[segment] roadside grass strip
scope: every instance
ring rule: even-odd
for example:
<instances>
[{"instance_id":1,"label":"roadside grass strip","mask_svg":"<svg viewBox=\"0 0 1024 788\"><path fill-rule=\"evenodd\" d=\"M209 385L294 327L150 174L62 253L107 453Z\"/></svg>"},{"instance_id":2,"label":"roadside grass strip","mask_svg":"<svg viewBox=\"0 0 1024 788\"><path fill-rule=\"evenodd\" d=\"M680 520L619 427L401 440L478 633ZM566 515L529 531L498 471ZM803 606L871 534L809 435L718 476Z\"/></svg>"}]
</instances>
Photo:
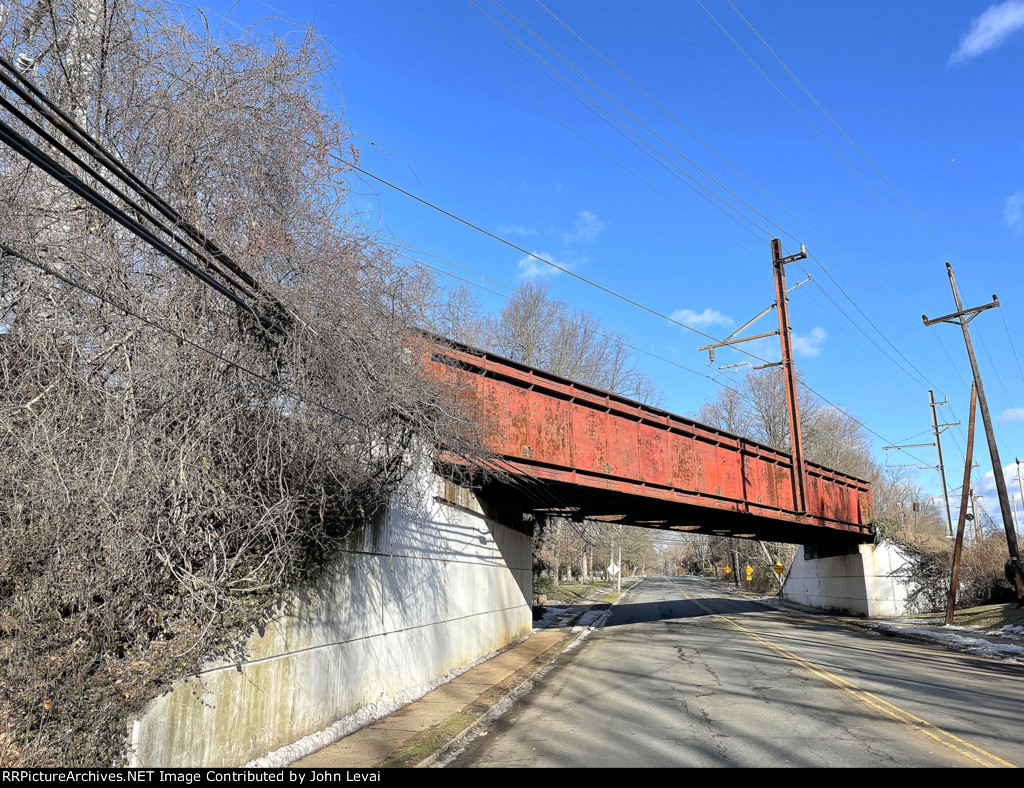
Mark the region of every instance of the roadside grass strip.
<instances>
[{"instance_id":1,"label":"roadside grass strip","mask_svg":"<svg viewBox=\"0 0 1024 788\"><path fill-rule=\"evenodd\" d=\"M817 677L842 689L861 702L909 726L916 731L951 749L982 766L989 768L998 768L1002 767L1017 768L1015 764L1006 761L972 744L881 698L781 647L764 637L746 628L727 616L712 610L674 582L670 580L676 589L708 614L720 619L777 654L799 665Z\"/></svg>"}]
</instances>

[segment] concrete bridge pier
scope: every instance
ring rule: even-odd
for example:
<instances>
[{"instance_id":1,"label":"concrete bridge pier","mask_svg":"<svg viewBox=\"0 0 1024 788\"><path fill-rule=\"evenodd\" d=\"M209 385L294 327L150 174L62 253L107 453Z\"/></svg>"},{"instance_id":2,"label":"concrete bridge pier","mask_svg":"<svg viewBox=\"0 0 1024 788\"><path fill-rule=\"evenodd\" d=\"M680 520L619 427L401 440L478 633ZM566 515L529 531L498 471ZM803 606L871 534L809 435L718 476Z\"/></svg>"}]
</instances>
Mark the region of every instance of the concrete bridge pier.
<instances>
[{"instance_id":1,"label":"concrete bridge pier","mask_svg":"<svg viewBox=\"0 0 1024 788\"><path fill-rule=\"evenodd\" d=\"M780 594L783 600L818 609L875 617L896 616L917 612L912 601L917 587L908 556L893 543L883 542L878 544L804 545L798 551Z\"/></svg>"}]
</instances>

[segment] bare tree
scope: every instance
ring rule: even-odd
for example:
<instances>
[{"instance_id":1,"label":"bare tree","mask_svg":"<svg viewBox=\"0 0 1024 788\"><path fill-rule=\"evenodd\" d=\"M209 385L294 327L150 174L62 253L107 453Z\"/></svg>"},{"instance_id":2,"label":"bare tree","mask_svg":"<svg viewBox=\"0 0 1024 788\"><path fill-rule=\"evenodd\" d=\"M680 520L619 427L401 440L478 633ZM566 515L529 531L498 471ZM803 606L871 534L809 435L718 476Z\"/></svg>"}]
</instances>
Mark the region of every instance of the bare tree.
<instances>
[{"instance_id":1,"label":"bare tree","mask_svg":"<svg viewBox=\"0 0 1024 788\"><path fill-rule=\"evenodd\" d=\"M638 363L636 352L625 343L622 336L606 328L586 309L574 310L563 300L551 297L545 283L524 282L490 324L489 347L500 355L595 387L655 404L659 397L656 385Z\"/></svg>"},{"instance_id":2,"label":"bare tree","mask_svg":"<svg viewBox=\"0 0 1024 788\"><path fill-rule=\"evenodd\" d=\"M809 460L872 482L876 521L893 533L902 532L899 516L902 507L909 508L912 501L924 501L925 497L914 482L907 468L881 465L872 457L870 443L865 429L847 412L822 402L801 386L799 403L805 455ZM759 441L783 451L790 451L784 380L779 369L749 372L738 387L723 390L703 404L695 416L698 421ZM926 507L919 513L923 531L932 532L941 526L941 513L933 507Z\"/></svg>"},{"instance_id":3,"label":"bare tree","mask_svg":"<svg viewBox=\"0 0 1024 788\"><path fill-rule=\"evenodd\" d=\"M314 576L323 558L402 493L411 469L437 444L471 457L481 449L473 414L458 391L422 370L408 327L421 322L421 273L400 268L375 240L347 229L344 200L356 151L342 122L321 101L323 82L332 65L328 49L313 31L298 28L284 40L251 29L233 38L215 36L199 12L159 2L60 0L15 2L0 17L0 54L21 53L31 79L56 108L26 106L22 119L4 115L11 128L68 174L58 181L5 146L0 153L0 452L6 468L0 479L0 765L106 765L122 757L125 721L213 650L231 650L254 620L296 583ZM105 212L68 187L75 180L117 209ZM81 138L72 123L97 140L111 159ZM165 245L159 249L134 228L141 228ZM235 285L217 290L199 276ZM155 194L169 210L159 216Z\"/></svg>"}]
</instances>

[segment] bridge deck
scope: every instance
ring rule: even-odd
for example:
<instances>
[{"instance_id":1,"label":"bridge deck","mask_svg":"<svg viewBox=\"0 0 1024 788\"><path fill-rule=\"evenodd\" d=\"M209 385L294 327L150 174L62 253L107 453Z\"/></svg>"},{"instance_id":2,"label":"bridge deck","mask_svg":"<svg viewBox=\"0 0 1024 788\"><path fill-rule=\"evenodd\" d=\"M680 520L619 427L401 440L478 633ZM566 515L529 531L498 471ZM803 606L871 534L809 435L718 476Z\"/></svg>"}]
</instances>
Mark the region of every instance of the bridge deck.
<instances>
[{"instance_id":1,"label":"bridge deck","mask_svg":"<svg viewBox=\"0 0 1024 788\"><path fill-rule=\"evenodd\" d=\"M791 455L714 428L466 346L445 343L431 349L436 371L460 374L484 416L490 449L500 457L500 466L513 476L544 482L542 500L529 508L579 519L596 519L634 525L745 536L791 542L827 541L829 537L868 539L872 511L870 483L811 463L806 463L807 512L794 512Z\"/></svg>"}]
</instances>

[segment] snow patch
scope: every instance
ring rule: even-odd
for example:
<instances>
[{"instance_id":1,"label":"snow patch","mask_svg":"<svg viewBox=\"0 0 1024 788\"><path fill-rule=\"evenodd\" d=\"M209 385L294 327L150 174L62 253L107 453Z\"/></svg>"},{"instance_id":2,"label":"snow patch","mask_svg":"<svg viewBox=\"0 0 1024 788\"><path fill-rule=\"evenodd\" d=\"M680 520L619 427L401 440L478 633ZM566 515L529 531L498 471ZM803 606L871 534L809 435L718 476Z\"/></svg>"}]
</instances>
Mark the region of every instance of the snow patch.
<instances>
[{"instance_id":1,"label":"snow patch","mask_svg":"<svg viewBox=\"0 0 1024 788\"><path fill-rule=\"evenodd\" d=\"M968 653L1002 659L1019 664L1024 664L1024 645L995 642L984 638L958 634L956 631L981 635L977 630L966 629L958 627L947 627L946 629L955 631L939 631L901 626L893 626L882 624L872 624L871 628L897 633L910 634L936 641L954 649ZM1002 627L997 634L1002 637L1005 630L1013 631L1012 637L1020 637L1022 627Z\"/></svg>"}]
</instances>

